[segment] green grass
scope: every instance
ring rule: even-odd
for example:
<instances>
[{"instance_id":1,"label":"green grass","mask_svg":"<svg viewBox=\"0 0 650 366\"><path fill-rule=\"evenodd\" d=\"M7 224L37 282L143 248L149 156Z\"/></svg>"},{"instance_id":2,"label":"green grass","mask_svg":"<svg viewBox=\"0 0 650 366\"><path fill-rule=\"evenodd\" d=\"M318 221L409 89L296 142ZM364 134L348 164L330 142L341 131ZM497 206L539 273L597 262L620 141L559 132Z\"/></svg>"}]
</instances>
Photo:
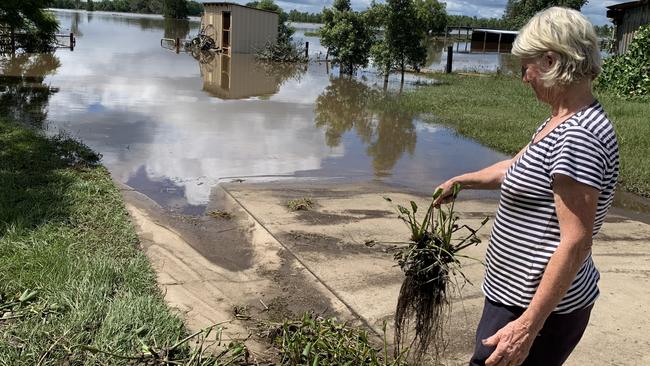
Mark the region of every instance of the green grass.
<instances>
[{"instance_id":1,"label":"green grass","mask_svg":"<svg viewBox=\"0 0 650 366\"><path fill-rule=\"evenodd\" d=\"M317 31L306 31L304 32L304 36L311 37L321 37L321 33L320 30L315 30Z\"/></svg>"},{"instance_id":2,"label":"green grass","mask_svg":"<svg viewBox=\"0 0 650 366\"><path fill-rule=\"evenodd\" d=\"M394 109L427 114L423 117L429 122L438 123L454 128L458 133L476 140L485 145L505 153L514 154L529 142L534 131L550 113L549 107L537 101L531 89L517 78L500 76L449 75L437 74L432 76L442 82L438 85L422 87L405 93L400 97L393 98L388 102L382 100L382 108ZM647 120L650 115L650 103L624 100L608 94L599 94L598 97L615 126L619 140L621 159L621 187L630 192L650 197L650 125Z\"/></svg>"},{"instance_id":3,"label":"green grass","mask_svg":"<svg viewBox=\"0 0 650 366\"><path fill-rule=\"evenodd\" d=\"M170 345L186 335L182 321L167 307L156 285L155 275L147 259L138 247L138 240L124 207L121 196L106 170L97 164L98 157L85 146L66 138L46 138L36 132L6 121L0 117L0 233L0 317L6 317L0 321L0 365L70 365L124 364L128 362L101 353L93 354L83 350L81 346L89 346L123 355L132 355L141 351L143 343L150 345ZM37 291L33 297L19 295L25 291ZM189 352L185 345L179 352Z\"/></svg>"}]
</instances>

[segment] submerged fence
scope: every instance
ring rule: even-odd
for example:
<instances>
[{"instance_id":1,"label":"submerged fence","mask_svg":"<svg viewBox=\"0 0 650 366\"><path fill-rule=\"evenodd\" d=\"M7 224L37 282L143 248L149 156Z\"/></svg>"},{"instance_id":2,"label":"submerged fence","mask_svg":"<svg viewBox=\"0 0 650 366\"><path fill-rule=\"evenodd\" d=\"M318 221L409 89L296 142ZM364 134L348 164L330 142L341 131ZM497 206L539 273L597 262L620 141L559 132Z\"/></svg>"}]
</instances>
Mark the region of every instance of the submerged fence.
<instances>
[{"instance_id":1,"label":"submerged fence","mask_svg":"<svg viewBox=\"0 0 650 366\"><path fill-rule=\"evenodd\" d=\"M34 37L34 35L26 33L16 32L6 24L0 24L0 53L15 53L20 45L24 44L28 37ZM55 34L52 47L55 48L69 48L72 52L76 45L76 38L73 33L67 33L65 34Z\"/></svg>"}]
</instances>

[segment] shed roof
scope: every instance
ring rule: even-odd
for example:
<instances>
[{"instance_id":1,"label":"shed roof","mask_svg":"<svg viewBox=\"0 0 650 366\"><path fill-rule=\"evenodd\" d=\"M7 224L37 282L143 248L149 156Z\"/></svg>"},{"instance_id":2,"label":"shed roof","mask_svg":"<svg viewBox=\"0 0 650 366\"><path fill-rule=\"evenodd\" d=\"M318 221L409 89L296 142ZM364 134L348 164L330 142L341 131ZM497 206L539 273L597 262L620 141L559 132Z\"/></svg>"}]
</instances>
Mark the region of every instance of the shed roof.
<instances>
[{"instance_id":1,"label":"shed roof","mask_svg":"<svg viewBox=\"0 0 650 366\"><path fill-rule=\"evenodd\" d=\"M472 32L482 32L489 33L504 34L508 34L517 35L518 33L518 31L503 30L495 29L490 29L476 28L472 30L474 31Z\"/></svg>"},{"instance_id":2,"label":"shed roof","mask_svg":"<svg viewBox=\"0 0 650 366\"><path fill-rule=\"evenodd\" d=\"M209 1L205 1L204 0L203 5L207 5L226 6L235 6L254 10L271 13L274 14L278 14L277 12L269 10L264 9L260 9L253 7L252 7L231 2L221 2Z\"/></svg>"},{"instance_id":3,"label":"shed roof","mask_svg":"<svg viewBox=\"0 0 650 366\"><path fill-rule=\"evenodd\" d=\"M607 17L613 20L617 25L621 21L626 10L648 5L650 0L637 0L639 1L634 1L612 5L607 7L607 14L606 12Z\"/></svg>"},{"instance_id":4,"label":"shed roof","mask_svg":"<svg viewBox=\"0 0 650 366\"><path fill-rule=\"evenodd\" d=\"M608 9L613 10L621 10L638 7L644 5L648 4L648 0L637 0L639 1L634 1L623 3L611 5L607 7Z\"/></svg>"}]
</instances>

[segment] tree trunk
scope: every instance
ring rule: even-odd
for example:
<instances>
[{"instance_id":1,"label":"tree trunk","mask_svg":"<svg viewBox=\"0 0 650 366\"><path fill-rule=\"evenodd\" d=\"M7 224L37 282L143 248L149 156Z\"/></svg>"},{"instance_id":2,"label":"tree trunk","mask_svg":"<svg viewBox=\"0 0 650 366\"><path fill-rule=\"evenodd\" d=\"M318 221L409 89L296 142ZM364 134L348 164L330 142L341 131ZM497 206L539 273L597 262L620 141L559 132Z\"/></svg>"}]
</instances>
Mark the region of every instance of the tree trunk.
<instances>
[{"instance_id":1,"label":"tree trunk","mask_svg":"<svg viewBox=\"0 0 650 366\"><path fill-rule=\"evenodd\" d=\"M384 74L383 86L383 90L386 91L388 89L389 75L389 71L386 71Z\"/></svg>"},{"instance_id":2,"label":"tree trunk","mask_svg":"<svg viewBox=\"0 0 650 366\"><path fill-rule=\"evenodd\" d=\"M16 49L15 30L16 29L12 27L10 31L11 34L10 39L11 47L11 51L12 55L15 55Z\"/></svg>"}]
</instances>

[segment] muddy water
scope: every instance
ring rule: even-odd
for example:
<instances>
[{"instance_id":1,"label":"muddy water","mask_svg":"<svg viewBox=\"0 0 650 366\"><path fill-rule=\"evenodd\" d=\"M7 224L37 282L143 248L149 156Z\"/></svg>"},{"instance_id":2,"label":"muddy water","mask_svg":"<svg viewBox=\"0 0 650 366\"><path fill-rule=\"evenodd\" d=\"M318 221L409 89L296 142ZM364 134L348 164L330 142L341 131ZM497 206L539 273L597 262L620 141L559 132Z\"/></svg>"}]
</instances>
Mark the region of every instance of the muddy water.
<instances>
[{"instance_id":1,"label":"muddy water","mask_svg":"<svg viewBox=\"0 0 650 366\"><path fill-rule=\"evenodd\" d=\"M199 23L165 21L158 17L77 12L55 12L64 32L69 29L78 36L75 51L60 49L53 56L39 55L4 61L2 83L14 91L3 95L14 96L12 113L29 113L31 123L53 132L63 130L79 138L103 155L103 161L116 179L147 195L165 207L187 213L201 213L208 202L211 188L221 181L236 177L274 179L379 180L424 192L448 177L492 163L505 157L442 127L424 123L415 115L377 111L372 102L381 94L381 80L370 71L364 71L354 80L341 79L324 63L313 62L303 66L274 66L257 64L250 55L219 56L178 54L160 46L161 38L184 38L198 31ZM317 38L305 36L300 29L296 36L309 40L312 56L322 50ZM415 87L412 77L406 87Z\"/></svg>"}]
</instances>

